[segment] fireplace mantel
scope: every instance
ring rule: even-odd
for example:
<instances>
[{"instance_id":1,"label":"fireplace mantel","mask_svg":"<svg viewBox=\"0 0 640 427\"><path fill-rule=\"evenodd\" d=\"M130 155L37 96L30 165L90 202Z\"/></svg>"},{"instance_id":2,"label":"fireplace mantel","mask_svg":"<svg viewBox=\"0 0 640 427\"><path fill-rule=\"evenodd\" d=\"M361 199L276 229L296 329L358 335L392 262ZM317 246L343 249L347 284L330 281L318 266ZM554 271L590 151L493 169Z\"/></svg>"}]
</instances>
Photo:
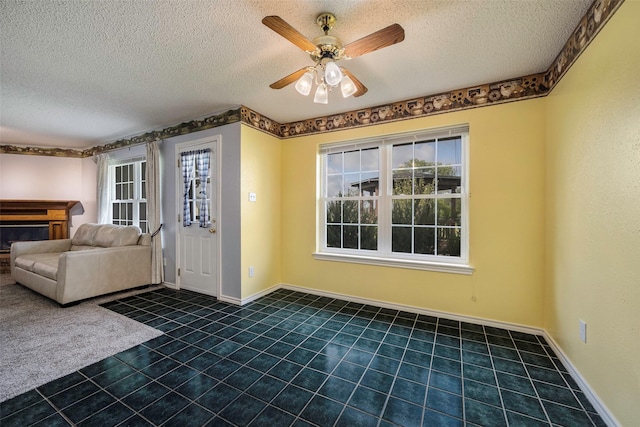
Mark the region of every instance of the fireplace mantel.
<instances>
[{"instance_id":1,"label":"fireplace mantel","mask_svg":"<svg viewBox=\"0 0 640 427\"><path fill-rule=\"evenodd\" d=\"M70 214L70 210L79 203L78 201L26 200L4 199L0 201L0 223L9 223L13 224L41 222L49 224L49 240L69 238Z\"/></svg>"}]
</instances>

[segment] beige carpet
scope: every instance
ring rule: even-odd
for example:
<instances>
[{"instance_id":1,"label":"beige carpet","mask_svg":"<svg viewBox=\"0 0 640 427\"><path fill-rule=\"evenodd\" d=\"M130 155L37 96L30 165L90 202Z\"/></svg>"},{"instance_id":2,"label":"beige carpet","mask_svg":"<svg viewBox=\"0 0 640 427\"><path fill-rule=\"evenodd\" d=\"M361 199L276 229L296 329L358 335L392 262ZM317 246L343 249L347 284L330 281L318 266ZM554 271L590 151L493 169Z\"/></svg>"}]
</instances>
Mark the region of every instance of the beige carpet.
<instances>
[{"instance_id":1,"label":"beige carpet","mask_svg":"<svg viewBox=\"0 0 640 427\"><path fill-rule=\"evenodd\" d=\"M80 369L105 358L161 335L160 331L99 306L98 304L135 293L145 292L151 289L127 292L89 300L74 306L62 308L55 302L15 283L7 273L0 276L0 401L3 401Z\"/></svg>"}]
</instances>

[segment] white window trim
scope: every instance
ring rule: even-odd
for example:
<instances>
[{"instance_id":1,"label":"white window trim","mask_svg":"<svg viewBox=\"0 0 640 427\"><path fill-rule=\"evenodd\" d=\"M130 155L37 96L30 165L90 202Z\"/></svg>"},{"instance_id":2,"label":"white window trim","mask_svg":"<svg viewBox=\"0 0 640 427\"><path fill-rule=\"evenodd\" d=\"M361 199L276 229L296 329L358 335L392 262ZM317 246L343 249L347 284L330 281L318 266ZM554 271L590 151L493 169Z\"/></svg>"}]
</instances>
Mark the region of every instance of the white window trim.
<instances>
[{"instance_id":1,"label":"white window trim","mask_svg":"<svg viewBox=\"0 0 640 427\"><path fill-rule=\"evenodd\" d=\"M113 206L114 202L132 202L134 207L133 212L133 225L140 226L140 206L141 202L148 203L146 198L144 199L140 197L141 187L140 182L134 180L134 198L125 200L116 200L114 192L115 190L115 167L134 163L134 173L136 178L139 173L142 181L145 177L141 176L141 163L147 161L146 156L137 156L130 158L125 158L113 160L109 162L109 182L108 199L109 207L108 211L109 223L113 225ZM147 220L147 229L148 227L148 218Z\"/></svg>"},{"instance_id":2,"label":"white window trim","mask_svg":"<svg viewBox=\"0 0 640 427\"><path fill-rule=\"evenodd\" d=\"M407 133L328 144L320 146L318 169L316 237L317 246L316 251L312 254L315 260L333 261L391 267L470 275L474 272L474 268L469 264L469 200L470 196L469 179L469 129L468 125L457 126ZM461 227L463 231L461 242L461 257L432 256L426 255L404 254L396 256L387 253L379 254L374 251L327 248L326 244L324 195L325 154L357 148L376 146L386 146L406 141L413 141L421 139L439 138L462 134L462 165L463 169L462 186L464 190L460 197L464 201L461 216ZM390 186L390 182L386 176L391 171L391 161L390 156L383 156L381 160L384 166L380 169L380 180ZM380 193L379 204L390 203L390 190ZM387 235L390 231L381 226L380 233L380 239L391 239ZM388 222L383 212L379 218L379 224Z\"/></svg>"},{"instance_id":3,"label":"white window trim","mask_svg":"<svg viewBox=\"0 0 640 427\"><path fill-rule=\"evenodd\" d=\"M350 254L325 252L313 252L314 259L318 260L344 262L350 263L363 264L386 267L391 267L439 272L470 275L474 272L474 268L468 264L464 264L429 261L389 258L378 256L370 256Z\"/></svg>"}]
</instances>

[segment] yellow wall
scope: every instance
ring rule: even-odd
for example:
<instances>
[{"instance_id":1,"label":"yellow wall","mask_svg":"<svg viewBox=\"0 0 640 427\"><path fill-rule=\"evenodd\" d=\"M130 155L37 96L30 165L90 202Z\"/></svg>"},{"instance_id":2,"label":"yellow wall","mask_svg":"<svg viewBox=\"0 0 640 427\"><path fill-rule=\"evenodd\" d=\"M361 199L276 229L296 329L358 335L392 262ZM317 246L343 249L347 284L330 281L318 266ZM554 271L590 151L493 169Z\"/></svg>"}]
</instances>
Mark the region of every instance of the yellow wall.
<instances>
[{"instance_id":1,"label":"yellow wall","mask_svg":"<svg viewBox=\"0 0 640 427\"><path fill-rule=\"evenodd\" d=\"M278 139L242 124L241 131L241 208L242 212L241 223L241 251L242 255L241 266L241 298L246 298L278 284L282 281L281 272L281 143ZM256 192L257 202L249 202L249 192ZM248 272L250 266L254 266L255 276L250 278Z\"/></svg>"},{"instance_id":2,"label":"yellow wall","mask_svg":"<svg viewBox=\"0 0 640 427\"><path fill-rule=\"evenodd\" d=\"M282 140L282 218L283 279L285 283L331 292L452 313L538 327L542 327L544 263L544 171L545 105L544 99L537 99L364 128ZM319 144L372 136L461 124L470 125L470 264L476 269L472 276L316 260L311 255L316 248L316 200L317 156Z\"/></svg>"},{"instance_id":3,"label":"yellow wall","mask_svg":"<svg viewBox=\"0 0 640 427\"><path fill-rule=\"evenodd\" d=\"M547 98L547 223L545 328L623 426L638 425L640 418L640 56L639 39L640 0L625 2ZM579 340L579 318L587 322L587 344Z\"/></svg>"}]
</instances>

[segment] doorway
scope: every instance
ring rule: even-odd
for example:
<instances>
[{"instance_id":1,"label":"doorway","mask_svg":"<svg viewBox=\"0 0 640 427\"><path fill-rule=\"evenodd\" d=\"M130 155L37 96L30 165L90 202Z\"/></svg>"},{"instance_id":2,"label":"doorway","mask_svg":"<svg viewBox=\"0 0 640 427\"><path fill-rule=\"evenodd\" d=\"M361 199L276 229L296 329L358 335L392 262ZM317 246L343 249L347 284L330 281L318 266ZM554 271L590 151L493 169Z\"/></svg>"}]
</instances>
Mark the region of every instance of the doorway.
<instances>
[{"instance_id":1,"label":"doorway","mask_svg":"<svg viewBox=\"0 0 640 427\"><path fill-rule=\"evenodd\" d=\"M209 295L218 296L220 283L220 246L218 213L220 209L219 205L220 169L219 153L220 135L176 144L176 156L178 163L176 190L178 228L176 241L177 265L176 277L178 288L190 290Z\"/></svg>"}]
</instances>

